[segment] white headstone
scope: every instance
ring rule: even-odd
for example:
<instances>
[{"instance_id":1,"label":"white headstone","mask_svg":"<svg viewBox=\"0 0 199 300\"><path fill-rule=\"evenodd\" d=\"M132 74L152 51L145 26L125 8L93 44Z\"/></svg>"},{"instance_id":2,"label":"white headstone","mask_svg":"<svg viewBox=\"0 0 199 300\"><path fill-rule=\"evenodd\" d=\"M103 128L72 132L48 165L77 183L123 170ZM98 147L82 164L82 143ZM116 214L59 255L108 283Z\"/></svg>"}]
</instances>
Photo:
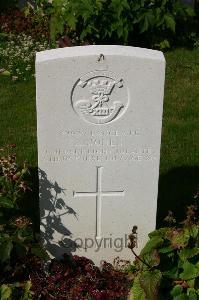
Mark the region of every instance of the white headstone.
<instances>
[{"instance_id":1,"label":"white headstone","mask_svg":"<svg viewBox=\"0 0 199 300\"><path fill-rule=\"evenodd\" d=\"M164 83L165 61L162 52L145 49L121 46L82 46L51 50L37 53L36 66L37 98L38 147L40 186L41 230L46 249L54 256L59 256L65 252L90 257L97 265L102 259L111 262L117 256L124 259L133 258L127 246L128 235L134 226L137 226L137 253L141 250L147 240L148 233L155 228L158 184Z\"/></svg>"}]
</instances>

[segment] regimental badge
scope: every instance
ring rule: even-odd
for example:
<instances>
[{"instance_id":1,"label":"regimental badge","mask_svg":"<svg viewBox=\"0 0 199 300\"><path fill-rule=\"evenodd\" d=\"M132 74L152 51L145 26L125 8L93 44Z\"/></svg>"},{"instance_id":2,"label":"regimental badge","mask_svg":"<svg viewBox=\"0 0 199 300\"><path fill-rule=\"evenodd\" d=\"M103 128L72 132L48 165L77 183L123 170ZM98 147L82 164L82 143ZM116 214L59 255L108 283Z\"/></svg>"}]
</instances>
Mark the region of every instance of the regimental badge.
<instances>
[{"instance_id":1,"label":"regimental badge","mask_svg":"<svg viewBox=\"0 0 199 300\"><path fill-rule=\"evenodd\" d=\"M120 117L125 111L127 107L128 95L123 78L118 78L110 72L105 70L97 70L88 73L80 78L79 79L74 86L72 92L72 102L73 108L78 115L84 120L91 123L98 124L105 124L113 121Z\"/></svg>"}]
</instances>

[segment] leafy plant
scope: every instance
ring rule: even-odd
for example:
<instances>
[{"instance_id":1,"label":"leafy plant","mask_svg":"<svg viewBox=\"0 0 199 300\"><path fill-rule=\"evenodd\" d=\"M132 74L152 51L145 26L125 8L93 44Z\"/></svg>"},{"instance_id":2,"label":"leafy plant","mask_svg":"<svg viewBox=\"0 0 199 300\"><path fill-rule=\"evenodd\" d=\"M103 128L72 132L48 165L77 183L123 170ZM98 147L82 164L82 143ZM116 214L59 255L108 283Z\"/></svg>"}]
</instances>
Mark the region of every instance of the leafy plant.
<instances>
[{"instance_id":1,"label":"leafy plant","mask_svg":"<svg viewBox=\"0 0 199 300\"><path fill-rule=\"evenodd\" d=\"M30 245L34 242L33 232L31 226L31 220L20 214L20 208L24 193L30 190L25 179L25 177L28 171L26 164L24 164L23 168L19 168L16 163L16 155L11 151L17 146L13 144L0 149L2 155L0 158L0 271L0 299L3 300L17 299L17 295L20 295L20 300L25 300L32 299L29 291L30 289L30 285L28 281L20 284L16 283L12 283L12 279L15 275L17 268L15 269L18 260L25 256L30 250Z\"/></svg>"},{"instance_id":2,"label":"leafy plant","mask_svg":"<svg viewBox=\"0 0 199 300\"><path fill-rule=\"evenodd\" d=\"M198 216L198 205L196 204L188 207L186 219L182 223L177 226L176 221L171 212L165 220L170 223L170 227L161 228L154 231L149 234L149 240L138 257L136 254L135 268L136 266L136 275L133 283L132 292L134 300L151 300L160 299L161 291L164 296L163 299L167 299L182 300L190 299L197 300L199 296L199 224L197 216ZM133 233L132 235L131 233L129 246L134 254L135 241Z\"/></svg>"},{"instance_id":3,"label":"leafy plant","mask_svg":"<svg viewBox=\"0 0 199 300\"><path fill-rule=\"evenodd\" d=\"M25 164L23 168L19 169L16 164L16 158L15 154L8 154L8 149L16 147L14 145L10 145L5 148L0 150L7 152L7 155L0 157L0 205L1 209L0 216L0 262L3 265L9 262L11 258L11 254L15 245L15 251L20 254L21 252L26 251L24 241L29 238L30 232L29 230L30 220L23 216L19 216L18 212L21 198L24 192L29 189L24 177L27 172L27 168Z\"/></svg>"},{"instance_id":4,"label":"leafy plant","mask_svg":"<svg viewBox=\"0 0 199 300\"><path fill-rule=\"evenodd\" d=\"M0 271L0 284L3 284L8 278L12 278L17 261L24 257L30 253L34 253L34 249L39 248L33 232L31 220L25 216L21 214L23 203L24 193L28 193L30 189L25 179L27 175L28 171L26 164L21 169L16 163L16 155L10 151L16 148L14 144L0 149L2 153L0 160Z\"/></svg>"},{"instance_id":5,"label":"leafy plant","mask_svg":"<svg viewBox=\"0 0 199 300\"><path fill-rule=\"evenodd\" d=\"M43 11L49 16L51 39L55 40L58 34L63 34L67 27L70 33L73 30L80 41L87 40L91 43L114 43L133 44L149 45L164 48L168 48L177 36L178 27L181 27L181 35L183 25L194 16L193 10L189 7L183 6L181 2L177 0L141 0L88 0L55 0L50 4L45 0L37 1L38 7L43 8Z\"/></svg>"},{"instance_id":6,"label":"leafy plant","mask_svg":"<svg viewBox=\"0 0 199 300\"><path fill-rule=\"evenodd\" d=\"M3 300L19 299L22 300L32 300L33 298L33 293L31 290L31 283L29 280L23 283L5 284L1 285L0 288L0 299Z\"/></svg>"},{"instance_id":7,"label":"leafy plant","mask_svg":"<svg viewBox=\"0 0 199 300\"><path fill-rule=\"evenodd\" d=\"M28 185L26 179L28 172L26 164L21 168L16 164L16 156L13 151L17 145L13 144L0 149L1 153L0 162L0 300L14 300L18 299L23 300L29 300L33 299L33 293L31 289L32 284L29 280L29 274L26 268L25 262L29 256L36 254L46 260L47 255L36 239L33 230L31 220L25 216L21 214L24 198L24 194L31 190Z\"/></svg>"}]
</instances>

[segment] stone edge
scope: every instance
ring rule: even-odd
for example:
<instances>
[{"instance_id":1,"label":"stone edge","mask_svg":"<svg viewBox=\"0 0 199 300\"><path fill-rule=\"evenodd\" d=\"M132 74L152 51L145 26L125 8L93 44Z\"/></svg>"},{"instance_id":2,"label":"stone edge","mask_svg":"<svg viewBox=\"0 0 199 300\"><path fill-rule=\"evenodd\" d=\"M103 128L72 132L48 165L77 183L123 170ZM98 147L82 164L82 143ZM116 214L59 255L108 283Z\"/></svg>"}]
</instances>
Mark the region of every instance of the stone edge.
<instances>
[{"instance_id":1,"label":"stone edge","mask_svg":"<svg viewBox=\"0 0 199 300\"><path fill-rule=\"evenodd\" d=\"M124 56L135 57L145 59L150 59L165 62L164 54L160 51L149 49L136 47L126 46L120 46L114 45L106 46L90 45L88 46L80 46L60 48L43 51L36 53L36 64L53 60L75 57L97 56L98 55L103 54L107 56Z\"/></svg>"}]
</instances>

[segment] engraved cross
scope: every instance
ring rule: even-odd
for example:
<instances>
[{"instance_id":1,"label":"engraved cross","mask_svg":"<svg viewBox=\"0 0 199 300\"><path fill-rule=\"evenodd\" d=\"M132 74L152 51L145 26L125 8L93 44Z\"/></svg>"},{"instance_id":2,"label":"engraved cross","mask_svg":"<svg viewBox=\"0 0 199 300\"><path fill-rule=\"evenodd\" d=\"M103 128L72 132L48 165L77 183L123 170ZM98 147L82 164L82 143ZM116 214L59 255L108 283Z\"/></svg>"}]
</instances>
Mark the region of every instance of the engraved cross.
<instances>
[{"instance_id":1,"label":"engraved cross","mask_svg":"<svg viewBox=\"0 0 199 300\"><path fill-rule=\"evenodd\" d=\"M100 238L101 236L101 221L102 203L102 197L119 196L123 196L125 195L125 191L102 191L102 177L103 167L97 167L97 187L95 192L77 192L73 191L73 196L76 197L86 197L95 196L96 198L96 238Z\"/></svg>"}]
</instances>

